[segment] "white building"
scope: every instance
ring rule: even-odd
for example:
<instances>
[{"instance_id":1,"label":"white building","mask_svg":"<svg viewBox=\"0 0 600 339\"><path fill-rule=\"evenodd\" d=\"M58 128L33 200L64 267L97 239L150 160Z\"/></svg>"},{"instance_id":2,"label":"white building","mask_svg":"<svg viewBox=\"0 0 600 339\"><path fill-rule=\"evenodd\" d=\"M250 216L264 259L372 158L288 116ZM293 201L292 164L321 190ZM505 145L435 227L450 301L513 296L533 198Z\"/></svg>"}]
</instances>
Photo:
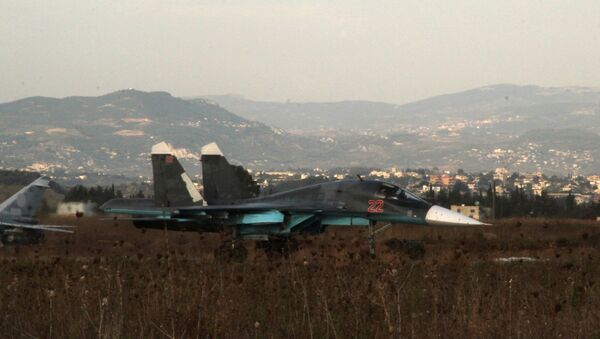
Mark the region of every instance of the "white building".
<instances>
[{"instance_id":1,"label":"white building","mask_svg":"<svg viewBox=\"0 0 600 339\"><path fill-rule=\"evenodd\" d=\"M462 204L464 205L451 205L451 211L453 211L461 214L467 216L476 220L480 220L480 206L476 205L466 205Z\"/></svg>"}]
</instances>

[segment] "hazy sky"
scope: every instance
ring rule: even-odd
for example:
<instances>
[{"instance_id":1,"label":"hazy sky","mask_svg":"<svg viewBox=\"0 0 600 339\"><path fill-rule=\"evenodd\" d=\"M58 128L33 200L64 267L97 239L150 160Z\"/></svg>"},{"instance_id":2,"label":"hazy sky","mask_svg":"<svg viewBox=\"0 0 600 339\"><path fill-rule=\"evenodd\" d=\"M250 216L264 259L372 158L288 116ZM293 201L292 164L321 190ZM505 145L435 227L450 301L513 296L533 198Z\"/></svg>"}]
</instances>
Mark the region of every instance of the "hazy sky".
<instances>
[{"instance_id":1,"label":"hazy sky","mask_svg":"<svg viewBox=\"0 0 600 339\"><path fill-rule=\"evenodd\" d=\"M54 96L97 95L129 87L144 90L166 90L177 96L234 93L261 100L325 101L349 99L363 99L402 103L429 96L497 83L537 84L548 86L574 85L600 87L600 0L542 1L487 1L483 0L461 1L191 1L46 1L0 0L0 102L35 95Z\"/></svg>"}]
</instances>

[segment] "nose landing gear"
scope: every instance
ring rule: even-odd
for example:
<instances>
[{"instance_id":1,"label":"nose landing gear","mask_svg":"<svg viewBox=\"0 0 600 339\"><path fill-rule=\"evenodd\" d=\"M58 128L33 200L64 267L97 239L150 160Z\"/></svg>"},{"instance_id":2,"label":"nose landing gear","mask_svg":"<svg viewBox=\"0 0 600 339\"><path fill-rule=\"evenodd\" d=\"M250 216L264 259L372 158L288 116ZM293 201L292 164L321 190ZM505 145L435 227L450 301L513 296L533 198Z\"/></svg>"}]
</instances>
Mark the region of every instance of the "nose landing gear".
<instances>
[{"instance_id":1,"label":"nose landing gear","mask_svg":"<svg viewBox=\"0 0 600 339\"><path fill-rule=\"evenodd\" d=\"M376 252L375 251L375 247L376 241L375 237L379 234L385 231L391 227L391 224L387 224L383 225L378 228L376 228L376 223L375 221L371 221L369 222L368 231L369 251L371 256L375 257Z\"/></svg>"}]
</instances>

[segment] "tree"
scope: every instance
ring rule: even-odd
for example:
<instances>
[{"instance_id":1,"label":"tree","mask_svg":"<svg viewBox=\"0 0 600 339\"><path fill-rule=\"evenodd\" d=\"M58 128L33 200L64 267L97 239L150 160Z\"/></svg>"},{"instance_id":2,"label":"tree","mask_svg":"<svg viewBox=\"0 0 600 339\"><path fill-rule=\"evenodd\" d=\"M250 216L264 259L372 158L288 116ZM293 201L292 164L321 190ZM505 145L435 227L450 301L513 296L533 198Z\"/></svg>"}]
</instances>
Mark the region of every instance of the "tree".
<instances>
[{"instance_id":1,"label":"tree","mask_svg":"<svg viewBox=\"0 0 600 339\"><path fill-rule=\"evenodd\" d=\"M426 195L426 198L431 201L435 201L435 193L431 184L429 184L429 189Z\"/></svg>"},{"instance_id":2,"label":"tree","mask_svg":"<svg viewBox=\"0 0 600 339\"><path fill-rule=\"evenodd\" d=\"M569 194L566 198L565 202L566 210L566 215L569 216L573 216L574 214L576 205L575 200L575 198L572 193L573 192L569 192Z\"/></svg>"},{"instance_id":3,"label":"tree","mask_svg":"<svg viewBox=\"0 0 600 339\"><path fill-rule=\"evenodd\" d=\"M448 207L449 205L448 193L447 192L445 189L441 189L438 194L437 199L437 204L441 205L442 206Z\"/></svg>"}]
</instances>

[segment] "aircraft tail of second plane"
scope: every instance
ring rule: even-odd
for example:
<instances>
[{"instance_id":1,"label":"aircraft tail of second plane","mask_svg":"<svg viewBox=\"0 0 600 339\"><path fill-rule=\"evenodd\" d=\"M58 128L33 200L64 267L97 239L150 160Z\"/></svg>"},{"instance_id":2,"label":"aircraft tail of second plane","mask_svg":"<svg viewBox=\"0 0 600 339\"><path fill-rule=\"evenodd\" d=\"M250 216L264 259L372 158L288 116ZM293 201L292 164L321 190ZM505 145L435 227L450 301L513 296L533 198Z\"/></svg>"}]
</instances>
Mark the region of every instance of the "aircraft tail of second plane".
<instances>
[{"instance_id":1,"label":"aircraft tail of second plane","mask_svg":"<svg viewBox=\"0 0 600 339\"><path fill-rule=\"evenodd\" d=\"M7 215L18 218L36 218L42 203L43 196L45 191L49 186L50 180L46 177L40 177L30 184L23 188L4 202L0 203L0 214Z\"/></svg>"}]
</instances>

